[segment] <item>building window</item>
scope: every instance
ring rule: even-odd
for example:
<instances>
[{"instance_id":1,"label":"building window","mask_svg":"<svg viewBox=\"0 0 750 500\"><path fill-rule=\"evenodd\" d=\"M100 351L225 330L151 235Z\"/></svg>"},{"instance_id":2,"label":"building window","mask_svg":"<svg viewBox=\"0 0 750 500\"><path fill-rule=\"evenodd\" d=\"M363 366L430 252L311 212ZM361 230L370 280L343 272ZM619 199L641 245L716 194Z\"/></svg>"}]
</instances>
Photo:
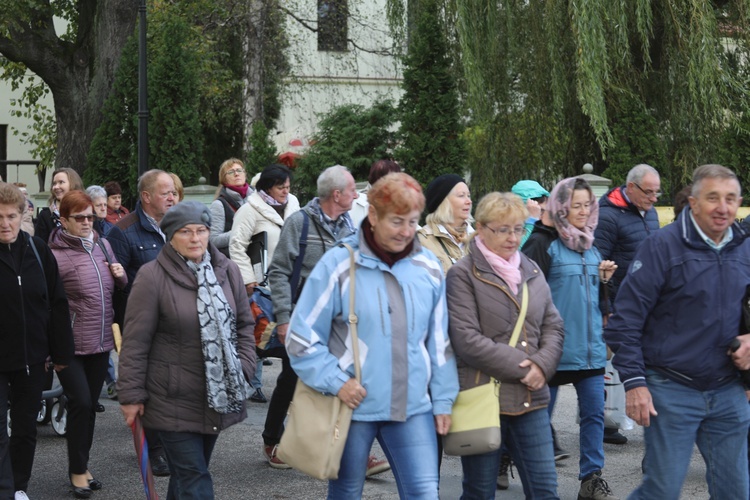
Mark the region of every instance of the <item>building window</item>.
<instances>
[{"instance_id":1,"label":"building window","mask_svg":"<svg viewBox=\"0 0 750 500\"><path fill-rule=\"evenodd\" d=\"M342 52L347 50L348 26L348 15L347 0L318 0L318 51L337 51Z\"/></svg>"}]
</instances>

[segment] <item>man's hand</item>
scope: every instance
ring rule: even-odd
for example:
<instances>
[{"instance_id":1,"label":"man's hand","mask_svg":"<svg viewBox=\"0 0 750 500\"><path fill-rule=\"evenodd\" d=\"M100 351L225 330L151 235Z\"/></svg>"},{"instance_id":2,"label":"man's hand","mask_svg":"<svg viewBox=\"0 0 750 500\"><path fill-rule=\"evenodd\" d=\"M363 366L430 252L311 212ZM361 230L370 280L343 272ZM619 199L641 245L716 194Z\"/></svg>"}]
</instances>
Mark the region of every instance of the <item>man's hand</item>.
<instances>
[{"instance_id":1,"label":"man's hand","mask_svg":"<svg viewBox=\"0 0 750 500\"><path fill-rule=\"evenodd\" d=\"M276 329L278 340L284 345L285 345L286 337L288 331L289 325L289 323L286 323L282 324L277 324Z\"/></svg>"},{"instance_id":2,"label":"man's hand","mask_svg":"<svg viewBox=\"0 0 750 500\"><path fill-rule=\"evenodd\" d=\"M434 416L436 430L437 434L443 436L447 435L449 429L451 425L451 415L447 414L440 414Z\"/></svg>"},{"instance_id":3,"label":"man's hand","mask_svg":"<svg viewBox=\"0 0 750 500\"><path fill-rule=\"evenodd\" d=\"M144 412L144 404L125 404L120 406L122 412L125 418L127 425L131 426L136 416L142 416Z\"/></svg>"},{"instance_id":4,"label":"man's hand","mask_svg":"<svg viewBox=\"0 0 750 500\"><path fill-rule=\"evenodd\" d=\"M530 216L536 219L541 219L541 214L542 208L538 202L532 199L527 199L526 206Z\"/></svg>"},{"instance_id":5,"label":"man's hand","mask_svg":"<svg viewBox=\"0 0 750 500\"><path fill-rule=\"evenodd\" d=\"M245 285L246 290L248 297L252 296L254 289L257 285L257 282L253 282Z\"/></svg>"},{"instance_id":6,"label":"man's hand","mask_svg":"<svg viewBox=\"0 0 750 500\"><path fill-rule=\"evenodd\" d=\"M532 391L536 391L544 387L546 380L543 372L539 366L534 363L529 359L526 359L519 364L519 367L524 368L529 367L529 372L519 381L528 387Z\"/></svg>"},{"instance_id":7,"label":"man's hand","mask_svg":"<svg viewBox=\"0 0 750 500\"><path fill-rule=\"evenodd\" d=\"M626 414L639 425L647 428L650 424L650 420L651 416L657 416L650 392L647 387L637 387L626 392Z\"/></svg>"},{"instance_id":8,"label":"man's hand","mask_svg":"<svg viewBox=\"0 0 750 500\"><path fill-rule=\"evenodd\" d=\"M735 337L740 341L740 347L733 352L730 349L729 353L736 367L740 370L746 370L750 369L750 334L746 334Z\"/></svg>"},{"instance_id":9,"label":"man's hand","mask_svg":"<svg viewBox=\"0 0 750 500\"><path fill-rule=\"evenodd\" d=\"M337 397L352 410L356 409L367 395L367 391L359 383L356 379L352 378L346 382L338 392Z\"/></svg>"}]
</instances>

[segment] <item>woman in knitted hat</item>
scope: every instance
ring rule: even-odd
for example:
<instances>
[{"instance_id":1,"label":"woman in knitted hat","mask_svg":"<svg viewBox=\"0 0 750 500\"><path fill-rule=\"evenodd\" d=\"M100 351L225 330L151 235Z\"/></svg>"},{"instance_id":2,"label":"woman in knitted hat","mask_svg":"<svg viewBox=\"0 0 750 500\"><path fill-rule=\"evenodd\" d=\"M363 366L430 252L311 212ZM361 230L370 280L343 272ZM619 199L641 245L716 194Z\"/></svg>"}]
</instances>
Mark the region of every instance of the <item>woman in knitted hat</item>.
<instances>
[{"instance_id":1,"label":"woman in knitted hat","mask_svg":"<svg viewBox=\"0 0 750 500\"><path fill-rule=\"evenodd\" d=\"M444 273L467 253L468 249L467 243L473 230L470 224L473 220L471 216L472 202L468 186L460 176L453 174L444 174L431 181L425 192L427 217L425 226L420 229L418 233L419 240L422 245L432 251L439 259Z\"/></svg>"},{"instance_id":2,"label":"woman in knitted hat","mask_svg":"<svg viewBox=\"0 0 750 500\"><path fill-rule=\"evenodd\" d=\"M167 241L156 259L144 265L137 275L130 294L125 319L126 330L120 356L118 394L122 410L129 426L139 414L145 427L158 430L168 458L170 477L167 498L190 498L213 499L213 488L208 466L219 432L246 418L245 400L249 391L248 382L255 370L254 324L239 268L208 242L211 220L208 208L203 203L187 201L173 206L162 219L160 227Z\"/></svg>"}]
</instances>

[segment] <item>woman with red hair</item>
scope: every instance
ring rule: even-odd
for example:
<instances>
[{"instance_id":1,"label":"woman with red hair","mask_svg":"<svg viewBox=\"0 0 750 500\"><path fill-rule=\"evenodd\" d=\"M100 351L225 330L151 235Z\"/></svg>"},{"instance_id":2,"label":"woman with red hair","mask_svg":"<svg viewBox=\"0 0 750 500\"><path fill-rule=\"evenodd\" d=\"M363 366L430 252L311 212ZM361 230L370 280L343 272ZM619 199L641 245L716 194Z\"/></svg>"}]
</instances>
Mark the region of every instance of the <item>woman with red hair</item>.
<instances>
[{"instance_id":1,"label":"woman with red hair","mask_svg":"<svg viewBox=\"0 0 750 500\"><path fill-rule=\"evenodd\" d=\"M123 288L128 282L123 266L117 262L114 253L106 240L100 239L93 226L96 219L92 199L82 191L74 190L62 197L59 207L61 228L54 229L50 237L49 245L58 263L59 269L69 304L75 349L75 355L70 365L57 374L68 398L68 416L66 436L68 446L69 478L76 498L89 498L94 490L102 489L102 483L94 478L88 467L89 454L92 443L99 394L107 371L110 351L114 348L112 326L114 314L112 301L115 287Z\"/></svg>"}]
</instances>

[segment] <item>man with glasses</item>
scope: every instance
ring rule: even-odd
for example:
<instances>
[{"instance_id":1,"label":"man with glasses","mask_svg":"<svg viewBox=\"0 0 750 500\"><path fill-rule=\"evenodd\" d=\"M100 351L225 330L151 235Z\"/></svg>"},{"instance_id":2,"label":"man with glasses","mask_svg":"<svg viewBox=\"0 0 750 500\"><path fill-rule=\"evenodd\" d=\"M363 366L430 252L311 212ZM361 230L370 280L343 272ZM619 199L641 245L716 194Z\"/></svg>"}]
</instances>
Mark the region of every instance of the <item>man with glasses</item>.
<instances>
[{"instance_id":1,"label":"man with glasses","mask_svg":"<svg viewBox=\"0 0 750 500\"><path fill-rule=\"evenodd\" d=\"M618 267L609 284L610 311L621 282L625 276L639 246L644 239L660 227L657 213L654 205L661 195L659 173L652 167L646 164L639 164L631 169L627 176L626 185L613 188L599 200L599 223L595 232L595 244L599 250L603 259L614 261ZM612 444L625 444L628 439L615 428L605 427L604 442Z\"/></svg>"}]
</instances>

